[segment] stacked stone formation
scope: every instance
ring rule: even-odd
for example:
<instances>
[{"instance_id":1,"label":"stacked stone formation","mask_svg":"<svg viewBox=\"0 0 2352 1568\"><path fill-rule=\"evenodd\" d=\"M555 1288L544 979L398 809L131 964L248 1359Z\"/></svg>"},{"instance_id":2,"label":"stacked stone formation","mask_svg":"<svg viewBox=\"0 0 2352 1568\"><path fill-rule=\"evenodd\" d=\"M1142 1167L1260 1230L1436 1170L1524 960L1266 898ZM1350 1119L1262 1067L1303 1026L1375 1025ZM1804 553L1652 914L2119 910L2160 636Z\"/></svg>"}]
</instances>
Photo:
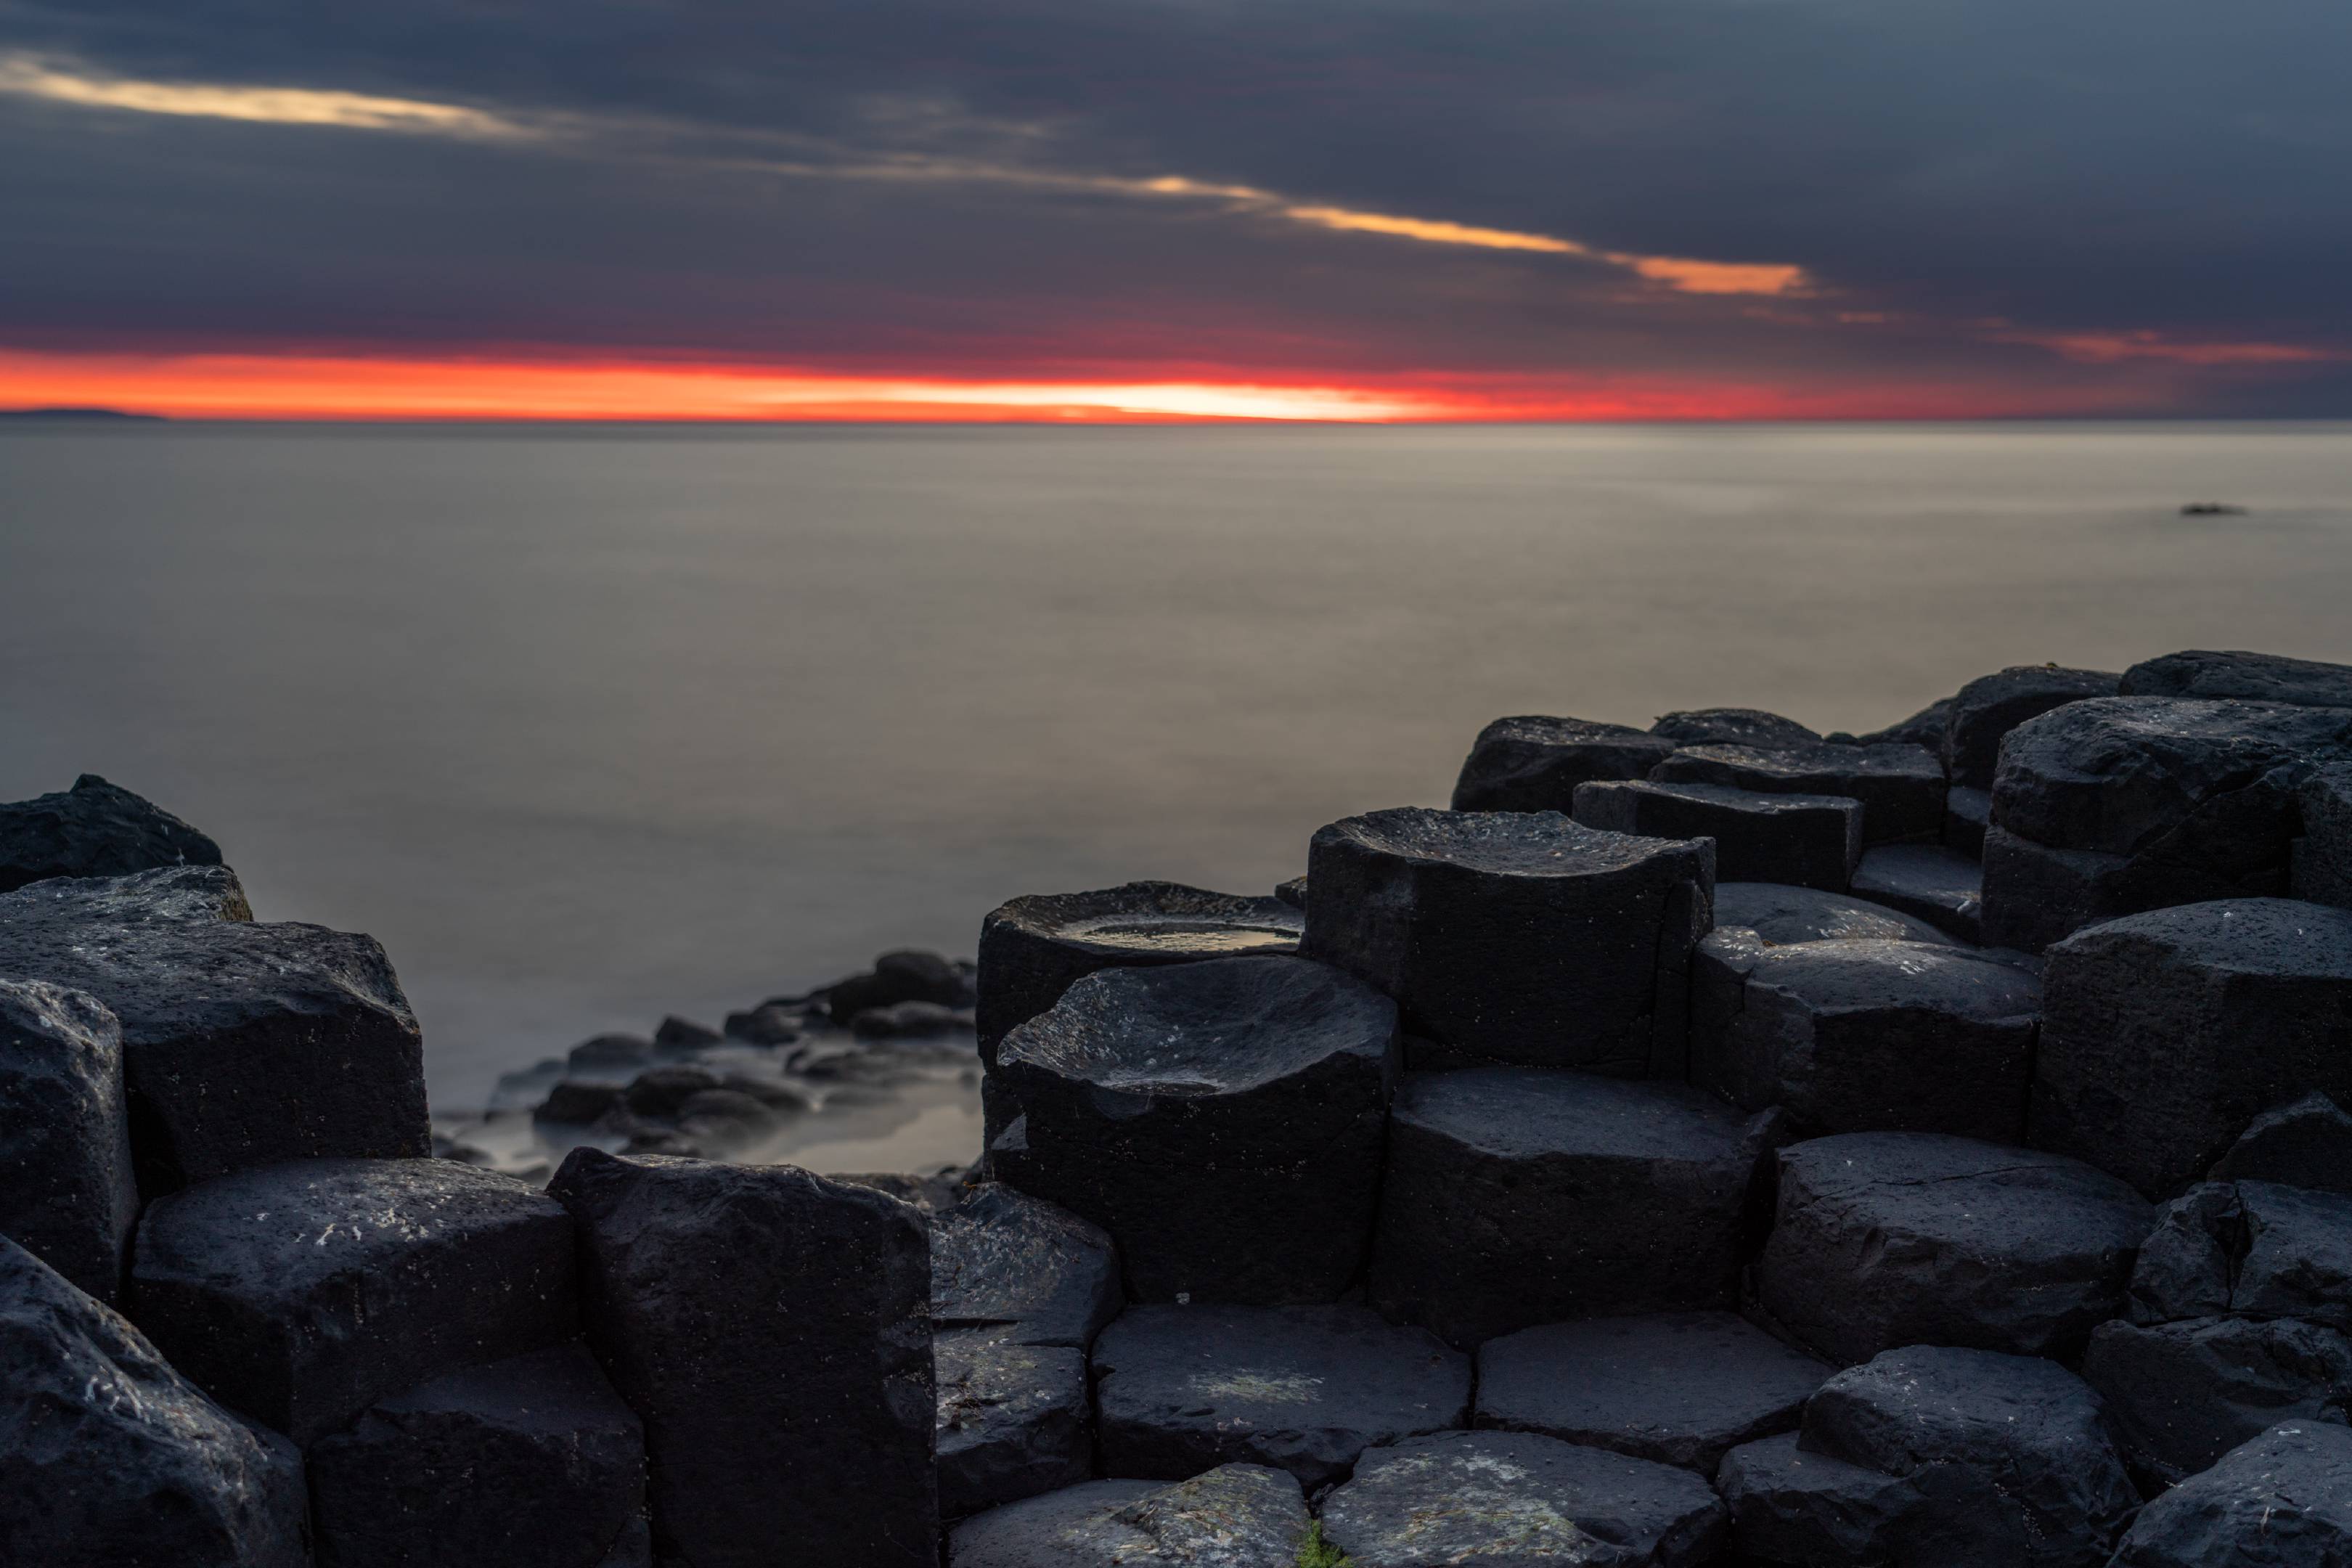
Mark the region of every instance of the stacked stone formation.
<instances>
[{"instance_id":1,"label":"stacked stone formation","mask_svg":"<svg viewBox=\"0 0 2352 1568\"><path fill-rule=\"evenodd\" d=\"M1826 735L1755 710L1670 714L1650 730L1523 717L1483 733L1448 812L1373 812L1317 834L1306 879L1260 900L1160 884L1019 900L991 918L977 977L923 954L894 954L814 1005L864 1037L976 1003L987 1068L992 1183L846 1184L792 1170L580 1150L548 1193L422 1153L415 1032L382 952L362 937L256 923L209 840L109 785L34 802L27 878L0 910L0 1553L46 1563L716 1564L938 1562L983 1568L1146 1560L1291 1568L1313 1531L1362 1568L1459 1562L2181 1567L2338 1561L2352 1542L2352 910L2343 907L2352 668L2191 653L2126 673L2011 668L1873 736ZM659 1058L697 1045L677 1023L662 1041L602 1040L654 1115L721 1119L742 1089ZM730 1038L775 1040L812 1016L780 1003L729 1020Z\"/></svg>"}]
</instances>

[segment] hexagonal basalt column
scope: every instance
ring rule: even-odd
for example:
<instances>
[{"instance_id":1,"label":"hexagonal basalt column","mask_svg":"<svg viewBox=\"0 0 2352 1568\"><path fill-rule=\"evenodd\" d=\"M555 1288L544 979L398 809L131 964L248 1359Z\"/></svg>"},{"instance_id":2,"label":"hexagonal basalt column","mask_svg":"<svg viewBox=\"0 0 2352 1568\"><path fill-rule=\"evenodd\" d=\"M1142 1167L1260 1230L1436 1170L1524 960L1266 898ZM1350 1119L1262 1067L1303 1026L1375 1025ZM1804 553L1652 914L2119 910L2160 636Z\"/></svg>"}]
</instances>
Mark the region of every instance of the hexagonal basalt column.
<instances>
[{"instance_id":1,"label":"hexagonal basalt column","mask_svg":"<svg viewBox=\"0 0 2352 1568\"><path fill-rule=\"evenodd\" d=\"M1706 784L1758 792L1850 797L1862 803L1864 845L1937 840L1942 828L1947 784L1940 759L1922 746L1895 743L1859 745L1827 742L1784 750L1723 743L1688 747L1660 763L1650 775L1657 782Z\"/></svg>"},{"instance_id":2,"label":"hexagonal basalt column","mask_svg":"<svg viewBox=\"0 0 2352 1568\"><path fill-rule=\"evenodd\" d=\"M1586 1317L1730 1306L1751 1187L1775 1118L1746 1119L1713 1096L1680 1084L1633 1083L1587 1075L1520 1068L1481 1068L1407 1076L1395 1101L1370 1286L1370 1300L1388 1315L1426 1325L1462 1348L1534 1325Z\"/></svg>"},{"instance_id":3,"label":"hexagonal basalt column","mask_svg":"<svg viewBox=\"0 0 2352 1568\"><path fill-rule=\"evenodd\" d=\"M1328 1300L1348 1288L1360 1271L1372 1222L1386 1105L1395 1068L1395 1005L1340 970L1297 959L1246 958L1091 974L1003 1042L996 1072L1027 1111L993 1156L1002 1180L1101 1226L1118 1244L1129 1293L1139 1299L1271 1302Z\"/></svg>"},{"instance_id":4,"label":"hexagonal basalt column","mask_svg":"<svg viewBox=\"0 0 2352 1568\"><path fill-rule=\"evenodd\" d=\"M1631 1076L1682 1076L1685 965L1691 946L1711 923L1712 846L1618 835L1582 826L1557 813L1454 813L1405 807L1344 820L1318 830L1311 843L1309 877L1314 889L1303 952L1346 968L1398 1000L1408 1033L1435 1042L1448 1062L1578 1067Z\"/></svg>"},{"instance_id":5,"label":"hexagonal basalt column","mask_svg":"<svg viewBox=\"0 0 2352 1568\"><path fill-rule=\"evenodd\" d=\"M1547 716L1519 716L1496 720L1480 732L1455 784L1451 805L1455 811L1570 811L1576 788L1586 782L1640 779L1677 747L1675 741L1626 726Z\"/></svg>"}]
</instances>

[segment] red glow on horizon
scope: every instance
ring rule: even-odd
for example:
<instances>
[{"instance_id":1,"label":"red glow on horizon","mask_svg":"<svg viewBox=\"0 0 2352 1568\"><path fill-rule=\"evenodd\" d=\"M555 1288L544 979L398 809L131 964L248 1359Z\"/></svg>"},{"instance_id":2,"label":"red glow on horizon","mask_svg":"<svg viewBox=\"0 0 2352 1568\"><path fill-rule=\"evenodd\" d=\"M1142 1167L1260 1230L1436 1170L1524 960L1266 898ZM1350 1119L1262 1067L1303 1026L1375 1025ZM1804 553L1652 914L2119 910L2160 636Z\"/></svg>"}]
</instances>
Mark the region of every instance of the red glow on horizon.
<instances>
[{"instance_id":1,"label":"red glow on horizon","mask_svg":"<svg viewBox=\"0 0 2352 1568\"><path fill-rule=\"evenodd\" d=\"M1191 366L1093 378L1024 379L858 374L803 367L647 360L509 357L386 357L331 353L81 354L0 350L0 407L94 406L194 419L342 421L518 420L875 423L1204 423L1279 421L1377 423L1958 419L2100 413L2117 405L2115 388L2041 384L1991 386L1928 379L1903 384L1860 378L1845 384L1800 385L1651 374L1527 376L1453 372L1372 379Z\"/></svg>"}]
</instances>

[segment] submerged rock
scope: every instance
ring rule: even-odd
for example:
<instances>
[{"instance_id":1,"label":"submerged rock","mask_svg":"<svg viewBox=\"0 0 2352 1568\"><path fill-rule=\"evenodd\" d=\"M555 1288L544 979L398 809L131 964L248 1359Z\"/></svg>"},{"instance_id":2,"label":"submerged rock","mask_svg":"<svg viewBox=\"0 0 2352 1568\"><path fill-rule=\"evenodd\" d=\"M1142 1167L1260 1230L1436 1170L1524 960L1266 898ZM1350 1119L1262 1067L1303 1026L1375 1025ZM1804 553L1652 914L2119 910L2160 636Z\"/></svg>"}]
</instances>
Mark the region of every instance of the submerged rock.
<instances>
[{"instance_id":1,"label":"submerged rock","mask_svg":"<svg viewBox=\"0 0 2352 1568\"><path fill-rule=\"evenodd\" d=\"M1633 1076L1681 1072L1687 950L1711 923L1712 847L1636 837L1584 827L1556 813L1460 813L1400 808L1347 819L1318 830L1310 847L1310 877L1316 889L1303 952L1351 972L1397 1000L1405 1031L1442 1047L1450 1061L1574 1067Z\"/></svg>"},{"instance_id":2,"label":"submerged rock","mask_svg":"<svg viewBox=\"0 0 2352 1568\"><path fill-rule=\"evenodd\" d=\"M1367 1455L1354 1477L1325 1499L1321 1512L1327 1537L1359 1568L1435 1568L1469 1562L1507 1563L1517 1568L1587 1568L1602 1563L1644 1568L1695 1568L1714 1561L1727 1534L1727 1513L1704 1480L1685 1470L1528 1433L1454 1432L1411 1438Z\"/></svg>"},{"instance_id":3,"label":"submerged rock","mask_svg":"<svg viewBox=\"0 0 2352 1568\"><path fill-rule=\"evenodd\" d=\"M138 1214L123 1081L120 1026L112 1015L89 994L41 983L0 980L0 1234L17 1242L89 1294L110 1305L120 1292L126 1247Z\"/></svg>"},{"instance_id":4,"label":"submerged rock","mask_svg":"<svg viewBox=\"0 0 2352 1568\"><path fill-rule=\"evenodd\" d=\"M1105 1564L1147 1563L1172 1568L1295 1568L1310 1521L1297 1481L1281 1470L1233 1463L1172 1485L1150 1481L1097 1480L992 1510L957 1526L949 1542L949 1568L1105 1568Z\"/></svg>"},{"instance_id":5,"label":"submerged rock","mask_svg":"<svg viewBox=\"0 0 2352 1568\"><path fill-rule=\"evenodd\" d=\"M1677 742L1626 726L1541 715L1498 719L1481 731L1457 780L1451 801L1454 811L1570 812L1577 786L1589 782L1640 779L1676 748Z\"/></svg>"},{"instance_id":6,"label":"submerged rock","mask_svg":"<svg viewBox=\"0 0 2352 1568\"><path fill-rule=\"evenodd\" d=\"M42 1568L308 1568L302 1462L292 1443L240 1423L172 1367L128 1322L11 1241L0 1237L0 1542L10 1563Z\"/></svg>"},{"instance_id":7,"label":"submerged rock","mask_svg":"<svg viewBox=\"0 0 2352 1568\"><path fill-rule=\"evenodd\" d=\"M998 1149L992 1165L1000 1179L1101 1226L1117 1242L1129 1294L1139 1299L1270 1302L1330 1300L1360 1275L1371 1230L1386 1106L1396 1066L1395 1005L1341 970L1296 958L1240 958L1090 974L1003 1041L988 1092L1002 1085L1026 1112L1026 1150Z\"/></svg>"},{"instance_id":8,"label":"submerged rock","mask_svg":"<svg viewBox=\"0 0 2352 1568\"><path fill-rule=\"evenodd\" d=\"M99 776L81 774L69 790L0 805L0 893L53 878L112 878L179 866L220 866L223 855L212 838L152 803Z\"/></svg>"},{"instance_id":9,"label":"submerged rock","mask_svg":"<svg viewBox=\"0 0 2352 1568\"><path fill-rule=\"evenodd\" d=\"M1422 1330L1394 1327L1360 1305L1275 1308L1161 1305L1131 1308L1100 1334L1093 1354L1102 1466L1118 1475L1179 1479L1229 1461L1262 1464L1287 1470L1310 1489L1339 1479L1366 1448L1461 1425L1469 1417L1471 1363Z\"/></svg>"}]
</instances>

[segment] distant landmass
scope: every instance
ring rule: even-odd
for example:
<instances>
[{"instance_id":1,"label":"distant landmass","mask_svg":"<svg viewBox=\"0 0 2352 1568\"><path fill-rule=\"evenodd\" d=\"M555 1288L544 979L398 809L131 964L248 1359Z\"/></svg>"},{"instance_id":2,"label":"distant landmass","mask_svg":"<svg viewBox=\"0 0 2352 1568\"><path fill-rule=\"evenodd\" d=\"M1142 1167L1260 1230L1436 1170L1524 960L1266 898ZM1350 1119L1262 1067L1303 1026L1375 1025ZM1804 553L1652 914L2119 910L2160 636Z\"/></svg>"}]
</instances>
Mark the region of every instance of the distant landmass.
<instances>
[{"instance_id":1,"label":"distant landmass","mask_svg":"<svg viewBox=\"0 0 2352 1568\"><path fill-rule=\"evenodd\" d=\"M0 419L99 421L161 422L165 416L90 406L49 406L21 409L0 409Z\"/></svg>"}]
</instances>

